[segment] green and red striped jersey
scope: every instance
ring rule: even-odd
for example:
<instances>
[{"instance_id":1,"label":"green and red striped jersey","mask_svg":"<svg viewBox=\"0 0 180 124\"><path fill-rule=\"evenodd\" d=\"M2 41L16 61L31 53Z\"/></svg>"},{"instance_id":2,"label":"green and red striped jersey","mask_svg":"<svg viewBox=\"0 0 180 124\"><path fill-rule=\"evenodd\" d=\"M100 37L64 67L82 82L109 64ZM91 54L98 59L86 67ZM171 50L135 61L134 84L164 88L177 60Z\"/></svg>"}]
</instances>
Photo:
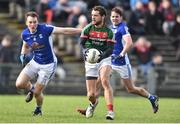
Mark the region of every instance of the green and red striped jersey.
<instances>
[{"instance_id":1,"label":"green and red striped jersey","mask_svg":"<svg viewBox=\"0 0 180 124\"><path fill-rule=\"evenodd\" d=\"M81 38L82 40L80 41L84 43L80 43L86 48L95 48L103 52L110 48L112 48L113 50L115 40L114 39L114 35L111 29L107 27L97 28L96 28L94 24L93 26L91 23L87 25L83 30L81 34Z\"/></svg>"}]
</instances>

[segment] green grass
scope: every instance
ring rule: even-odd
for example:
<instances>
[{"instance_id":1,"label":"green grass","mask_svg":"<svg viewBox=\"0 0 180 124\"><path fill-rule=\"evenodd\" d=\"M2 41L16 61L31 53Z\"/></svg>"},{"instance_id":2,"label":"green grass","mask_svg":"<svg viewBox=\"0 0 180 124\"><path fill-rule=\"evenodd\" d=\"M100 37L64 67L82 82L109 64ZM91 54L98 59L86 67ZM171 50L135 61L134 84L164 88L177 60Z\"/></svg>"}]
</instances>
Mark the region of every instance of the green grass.
<instances>
[{"instance_id":1,"label":"green grass","mask_svg":"<svg viewBox=\"0 0 180 124\"><path fill-rule=\"evenodd\" d=\"M35 106L35 99L30 103L25 103L24 96L20 95L19 96L5 95L0 95L0 123L57 123L112 123L110 122L117 123L172 123L176 123L180 122L180 99L160 98L160 108L158 114L153 114L151 106L148 100L144 98L140 97L115 97L114 102L115 107L114 108L116 115L115 120L111 121L106 120L105 117L107 111L103 96L100 98L100 102L98 106L95 111L94 117L88 119L76 112L77 107L85 108L89 104L85 96L51 96L49 95L45 96L43 110L43 116L32 117L32 112Z\"/></svg>"}]
</instances>

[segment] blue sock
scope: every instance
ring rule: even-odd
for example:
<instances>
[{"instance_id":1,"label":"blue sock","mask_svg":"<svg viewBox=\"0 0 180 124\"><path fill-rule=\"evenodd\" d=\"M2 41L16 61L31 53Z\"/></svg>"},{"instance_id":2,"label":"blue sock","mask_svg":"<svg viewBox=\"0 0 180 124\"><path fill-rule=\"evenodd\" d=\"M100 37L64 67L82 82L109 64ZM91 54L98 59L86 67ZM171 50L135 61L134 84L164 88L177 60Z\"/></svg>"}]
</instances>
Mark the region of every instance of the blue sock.
<instances>
[{"instance_id":1,"label":"blue sock","mask_svg":"<svg viewBox=\"0 0 180 124\"><path fill-rule=\"evenodd\" d=\"M29 90L32 92L34 92L34 88L35 90L34 85L31 86L33 87Z\"/></svg>"},{"instance_id":2,"label":"blue sock","mask_svg":"<svg viewBox=\"0 0 180 124\"><path fill-rule=\"evenodd\" d=\"M36 108L40 110L41 110L41 106L37 106Z\"/></svg>"},{"instance_id":3,"label":"blue sock","mask_svg":"<svg viewBox=\"0 0 180 124\"><path fill-rule=\"evenodd\" d=\"M156 98L152 95L150 95L148 99L151 100L155 99Z\"/></svg>"}]
</instances>

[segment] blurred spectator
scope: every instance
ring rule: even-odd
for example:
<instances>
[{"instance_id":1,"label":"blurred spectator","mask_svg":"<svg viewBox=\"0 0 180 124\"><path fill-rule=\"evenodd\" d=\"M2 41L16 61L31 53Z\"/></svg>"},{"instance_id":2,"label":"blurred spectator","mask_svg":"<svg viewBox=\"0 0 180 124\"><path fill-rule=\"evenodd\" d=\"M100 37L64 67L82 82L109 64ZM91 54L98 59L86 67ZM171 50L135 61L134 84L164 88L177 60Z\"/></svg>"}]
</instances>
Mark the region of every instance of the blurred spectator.
<instances>
[{"instance_id":1,"label":"blurred spectator","mask_svg":"<svg viewBox=\"0 0 180 124\"><path fill-rule=\"evenodd\" d=\"M175 47L176 51L176 57L177 61L180 61L180 14L179 11L176 15L175 20L175 24L173 25L171 34L170 34L173 38L173 46Z\"/></svg>"},{"instance_id":2,"label":"blurred spectator","mask_svg":"<svg viewBox=\"0 0 180 124\"><path fill-rule=\"evenodd\" d=\"M162 0L161 4L160 2L159 10L163 15L164 19L163 28L162 26L164 34L169 35L172 29L172 27L174 24L174 11L172 7L171 1L169 0Z\"/></svg>"},{"instance_id":3,"label":"blurred spectator","mask_svg":"<svg viewBox=\"0 0 180 124\"><path fill-rule=\"evenodd\" d=\"M77 23L76 27L80 28L84 28L88 23L88 20L86 16L82 14L82 15L79 16L78 21L78 25Z\"/></svg>"},{"instance_id":4,"label":"blurred spectator","mask_svg":"<svg viewBox=\"0 0 180 124\"><path fill-rule=\"evenodd\" d=\"M13 48L12 43L12 39L10 35L5 35L2 40L0 46L0 64L1 62L0 73L1 85L5 85L11 82L9 82L9 81L11 69L11 67L12 66L8 65L14 62L14 52L12 46Z\"/></svg>"},{"instance_id":5,"label":"blurred spectator","mask_svg":"<svg viewBox=\"0 0 180 124\"><path fill-rule=\"evenodd\" d=\"M17 18L19 24L20 23L24 23L24 15L26 11L30 11L34 10L33 11L37 10L37 5L39 2L39 0L10 0L9 3L9 16L13 18Z\"/></svg>"},{"instance_id":6,"label":"blurred spectator","mask_svg":"<svg viewBox=\"0 0 180 124\"><path fill-rule=\"evenodd\" d=\"M80 41L80 35L78 35L75 37L75 41L79 43L76 43L75 46L75 54L76 58L81 60L83 57L83 56L82 52L83 54L81 46L79 45ZM86 16L83 14L79 16L78 21L78 25L76 25L77 28L81 28L82 29L88 24L88 20Z\"/></svg>"},{"instance_id":7,"label":"blurred spectator","mask_svg":"<svg viewBox=\"0 0 180 124\"><path fill-rule=\"evenodd\" d=\"M139 37L137 40L133 49L132 52L137 58L138 63L141 69L144 74L147 74L149 66L151 66L152 58L154 54L157 50L156 49L151 43L152 42L148 41L145 37Z\"/></svg>"},{"instance_id":8,"label":"blurred spectator","mask_svg":"<svg viewBox=\"0 0 180 124\"><path fill-rule=\"evenodd\" d=\"M86 8L89 10L91 10L94 6L99 5L100 5L99 0L84 0L84 2L86 2L88 7Z\"/></svg>"},{"instance_id":9,"label":"blurred spectator","mask_svg":"<svg viewBox=\"0 0 180 124\"><path fill-rule=\"evenodd\" d=\"M147 87L151 94L155 93L156 79L155 71L153 66L152 61L153 56L156 51L156 48L144 37L139 37L137 40L133 49L132 52L137 58L138 64L138 68L140 72L140 73L145 79L147 83ZM136 77L133 79L137 79ZM135 74L136 75L138 76L139 75ZM135 72L137 72L136 70Z\"/></svg>"},{"instance_id":10,"label":"blurred spectator","mask_svg":"<svg viewBox=\"0 0 180 124\"><path fill-rule=\"evenodd\" d=\"M9 2L9 17L13 18L16 17L16 11L15 13L16 9L15 7L16 5L16 0L12 0L10 1Z\"/></svg>"},{"instance_id":11,"label":"blurred spectator","mask_svg":"<svg viewBox=\"0 0 180 124\"><path fill-rule=\"evenodd\" d=\"M155 54L152 58L152 65L155 69L157 76L157 82L159 86L163 81L164 81L166 76L166 72L164 68L164 64L162 55L158 54Z\"/></svg>"},{"instance_id":12,"label":"blurred spectator","mask_svg":"<svg viewBox=\"0 0 180 124\"><path fill-rule=\"evenodd\" d=\"M179 11L176 15L175 20L175 22L172 28L172 30L170 34L172 37L176 38L180 37L180 13Z\"/></svg>"},{"instance_id":13,"label":"blurred spectator","mask_svg":"<svg viewBox=\"0 0 180 124\"><path fill-rule=\"evenodd\" d=\"M24 19L25 7L25 0L17 0L16 4L17 2L16 7L17 18L19 23L24 23Z\"/></svg>"},{"instance_id":14,"label":"blurred spectator","mask_svg":"<svg viewBox=\"0 0 180 124\"><path fill-rule=\"evenodd\" d=\"M78 18L78 23L75 27L83 29L88 23L88 21L87 17L83 14L81 14ZM78 37L76 38L78 42L80 39L80 35L78 35L74 37Z\"/></svg>"},{"instance_id":15,"label":"blurred spectator","mask_svg":"<svg viewBox=\"0 0 180 124\"><path fill-rule=\"evenodd\" d=\"M39 13L40 19L42 19L42 21L47 23L50 24L52 23L53 15L53 11L49 3L51 0L40 0L36 11Z\"/></svg>"},{"instance_id":16,"label":"blurred spectator","mask_svg":"<svg viewBox=\"0 0 180 124\"><path fill-rule=\"evenodd\" d=\"M141 2L142 3L144 8L148 8L147 7L149 0L130 0L130 6L132 11L133 11L137 8L136 7L137 2Z\"/></svg>"},{"instance_id":17,"label":"blurred spectator","mask_svg":"<svg viewBox=\"0 0 180 124\"><path fill-rule=\"evenodd\" d=\"M175 7L175 9L179 9L180 5L180 1L178 0L171 0L172 2L173 7Z\"/></svg>"},{"instance_id":18,"label":"blurred spectator","mask_svg":"<svg viewBox=\"0 0 180 124\"><path fill-rule=\"evenodd\" d=\"M78 19L79 17L82 13L80 6L76 5L78 6L73 6L72 8L72 12L69 16L68 19L68 25L74 27L77 25L78 25Z\"/></svg>"},{"instance_id":19,"label":"blurred spectator","mask_svg":"<svg viewBox=\"0 0 180 124\"><path fill-rule=\"evenodd\" d=\"M104 6L106 9L111 9L115 7L117 5L118 1L116 0L99 0L100 5Z\"/></svg>"},{"instance_id":20,"label":"blurred spectator","mask_svg":"<svg viewBox=\"0 0 180 124\"><path fill-rule=\"evenodd\" d=\"M77 6L80 7L82 13L86 13L88 11L87 8L88 5L87 5L86 1L81 0L77 0L75 1L69 1L69 5L73 7L73 6Z\"/></svg>"},{"instance_id":21,"label":"blurred spectator","mask_svg":"<svg viewBox=\"0 0 180 124\"><path fill-rule=\"evenodd\" d=\"M132 34L142 35L145 34L145 24L144 13L145 11L143 5L139 0L136 4L136 7L134 11L132 11L132 12L129 19L128 25L130 28L131 35Z\"/></svg>"},{"instance_id":22,"label":"blurred spectator","mask_svg":"<svg viewBox=\"0 0 180 124\"><path fill-rule=\"evenodd\" d=\"M151 35L159 35L163 34L162 28L163 20L164 22L163 17L163 15L159 12L158 12L156 4L154 1L150 1L148 4L148 8L146 13L145 16L145 26L146 34Z\"/></svg>"},{"instance_id":23,"label":"blurred spectator","mask_svg":"<svg viewBox=\"0 0 180 124\"><path fill-rule=\"evenodd\" d=\"M67 24L67 20L72 11L72 8L69 4L69 0L59 0L55 3L57 4L52 8L53 10L53 15L54 13L53 17L53 21L60 23L60 26L66 26Z\"/></svg>"},{"instance_id":24,"label":"blurred spectator","mask_svg":"<svg viewBox=\"0 0 180 124\"><path fill-rule=\"evenodd\" d=\"M36 11L37 10L37 6L40 0L24 0L25 2L25 7L26 11Z\"/></svg>"},{"instance_id":25,"label":"blurred spectator","mask_svg":"<svg viewBox=\"0 0 180 124\"><path fill-rule=\"evenodd\" d=\"M121 7L125 10L127 10L127 11L131 9L130 6L130 0L119 0L119 3L115 6L120 6Z\"/></svg>"}]
</instances>

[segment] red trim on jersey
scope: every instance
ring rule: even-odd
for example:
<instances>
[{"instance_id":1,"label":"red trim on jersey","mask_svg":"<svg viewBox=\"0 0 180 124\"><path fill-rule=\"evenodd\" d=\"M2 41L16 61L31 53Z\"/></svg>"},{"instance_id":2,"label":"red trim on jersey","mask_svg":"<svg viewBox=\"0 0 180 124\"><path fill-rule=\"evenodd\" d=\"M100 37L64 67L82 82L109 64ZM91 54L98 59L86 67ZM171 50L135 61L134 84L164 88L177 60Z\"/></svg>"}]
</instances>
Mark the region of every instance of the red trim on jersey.
<instances>
[{"instance_id":1,"label":"red trim on jersey","mask_svg":"<svg viewBox=\"0 0 180 124\"><path fill-rule=\"evenodd\" d=\"M108 39L105 41L110 42L117 43L112 39Z\"/></svg>"},{"instance_id":2,"label":"red trim on jersey","mask_svg":"<svg viewBox=\"0 0 180 124\"><path fill-rule=\"evenodd\" d=\"M108 33L107 32L103 32L93 31L93 30L89 32L89 36L93 38L99 38L104 39L108 38Z\"/></svg>"},{"instance_id":3,"label":"red trim on jersey","mask_svg":"<svg viewBox=\"0 0 180 124\"><path fill-rule=\"evenodd\" d=\"M90 38L86 35L84 35L79 37L84 38L86 38L84 39Z\"/></svg>"}]
</instances>

